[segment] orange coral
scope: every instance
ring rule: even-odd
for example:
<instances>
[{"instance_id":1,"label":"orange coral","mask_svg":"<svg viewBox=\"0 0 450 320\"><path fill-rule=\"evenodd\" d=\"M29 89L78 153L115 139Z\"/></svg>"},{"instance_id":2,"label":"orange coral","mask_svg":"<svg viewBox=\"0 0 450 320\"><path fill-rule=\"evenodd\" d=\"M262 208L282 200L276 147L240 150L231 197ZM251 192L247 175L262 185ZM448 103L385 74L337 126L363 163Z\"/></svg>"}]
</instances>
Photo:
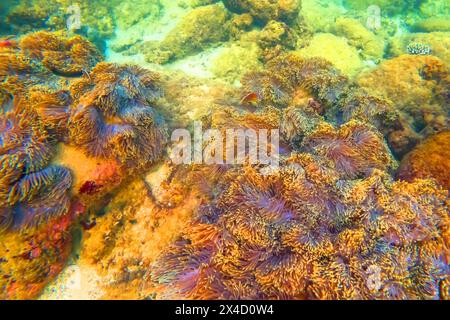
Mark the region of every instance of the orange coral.
<instances>
[{"instance_id":1,"label":"orange coral","mask_svg":"<svg viewBox=\"0 0 450 320\"><path fill-rule=\"evenodd\" d=\"M409 181L412 181L417 178L433 178L446 189L450 190L450 132L442 132L431 137L418 146L402 160L397 176L401 179Z\"/></svg>"},{"instance_id":2,"label":"orange coral","mask_svg":"<svg viewBox=\"0 0 450 320\"><path fill-rule=\"evenodd\" d=\"M423 56L403 55L381 63L379 67L372 71L362 74L358 80L359 85L366 89L370 93L392 101L410 126L422 137L426 137L438 132L448 130L449 126L448 115L448 105L449 87L448 69L442 61L436 57L432 56Z\"/></svg>"}]
</instances>

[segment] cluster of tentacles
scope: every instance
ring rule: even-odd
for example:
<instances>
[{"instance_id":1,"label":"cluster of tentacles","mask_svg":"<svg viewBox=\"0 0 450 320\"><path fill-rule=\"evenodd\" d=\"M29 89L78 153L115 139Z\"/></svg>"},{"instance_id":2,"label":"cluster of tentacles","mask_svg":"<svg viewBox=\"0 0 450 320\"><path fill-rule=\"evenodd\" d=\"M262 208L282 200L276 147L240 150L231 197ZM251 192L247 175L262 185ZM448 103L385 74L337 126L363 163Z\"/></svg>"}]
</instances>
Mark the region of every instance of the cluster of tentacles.
<instances>
[{"instance_id":1,"label":"cluster of tentacles","mask_svg":"<svg viewBox=\"0 0 450 320\"><path fill-rule=\"evenodd\" d=\"M152 163L161 156L167 137L163 118L159 115L152 106L161 94L159 86L157 85L158 75L147 70L134 66L120 66L108 63L99 63L90 74L73 83L71 89L73 96L76 100L70 112L68 123L69 142L84 149L88 155L95 157L115 158L129 167L138 167L147 163Z\"/></svg>"},{"instance_id":2,"label":"cluster of tentacles","mask_svg":"<svg viewBox=\"0 0 450 320\"><path fill-rule=\"evenodd\" d=\"M54 153L55 140L42 123L36 113L21 102L16 100L10 109L1 110L0 119L0 232L11 228L16 229L33 226L48 220L62 215L68 212L70 205L70 198L68 193L72 180L70 172L65 168L58 166L48 165Z\"/></svg>"},{"instance_id":3,"label":"cluster of tentacles","mask_svg":"<svg viewBox=\"0 0 450 320\"><path fill-rule=\"evenodd\" d=\"M255 94L257 106L272 106L283 109L305 107L304 101L307 97L315 101L316 108L309 107L309 113L304 116L315 118L319 115L326 121L339 125L353 119L363 121L374 125L386 138L395 155L402 156L419 141L419 137L409 125L400 112L394 108L391 102L372 96L354 84L330 63L320 58L304 59L292 53L279 56L269 61L265 70L249 73L242 80L244 94ZM300 101L300 105L296 105Z\"/></svg>"},{"instance_id":4,"label":"cluster of tentacles","mask_svg":"<svg viewBox=\"0 0 450 320\"><path fill-rule=\"evenodd\" d=\"M206 299L444 299L450 298L449 237L450 229L448 191L440 188L433 180L393 181L392 174L398 165L389 148L395 149L395 132L404 137L404 128L400 115L389 102L369 95L355 87L328 63L318 59L304 60L290 54L270 61L268 70L252 74L244 78L244 93L255 93L259 108L255 113L240 114L221 110L211 123L216 127L227 126L258 128L280 127L282 139L291 147L281 151L281 163L279 168L252 166L229 168L217 186L218 191L212 195L212 201L199 208L193 221L167 250L150 266L147 277L150 290L157 298ZM241 103L248 102L246 96Z\"/></svg>"},{"instance_id":5,"label":"cluster of tentacles","mask_svg":"<svg viewBox=\"0 0 450 320\"><path fill-rule=\"evenodd\" d=\"M222 192L213 203L200 208L197 218L151 268L148 276L158 298L221 299L432 299L449 297L449 226L447 192L438 189L432 182L423 180L413 183L393 182L387 173L375 169L365 179L349 180L346 173L331 167L319 157L303 153L291 155L279 169L268 174L255 166L229 171L224 179L226 183Z\"/></svg>"},{"instance_id":6,"label":"cluster of tentacles","mask_svg":"<svg viewBox=\"0 0 450 320\"><path fill-rule=\"evenodd\" d=\"M80 76L84 73L89 71L97 63L102 60L102 56L95 46L81 36L76 36L70 37L62 32L53 32L41 31L25 35L19 39L15 39L7 40L7 45L0 47L0 90L8 91L11 94L24 93L30 86L44 84L54 89L63 87L68 79L60 77L71 77Z\"/></svg>"},{"instance_id":7,"label":"cluster of tentacles","mask_svg":"<svg viewBox=\"0 0 450 320\"><path fill-rule=\"evenodd\" d=\"M78 147L91 157L112 160L131 171L152 163L161 156L167 138L163 119L152 106L162 95L158 80L158 74L133 66L123 66L100 62L102 56L91 43L80 36L68 37L62 33L42 31L26 35L17 40L13 39L0 48L0 94L2 108L0 134L1 205L1 229L8 229L12 226L20 228L39 224L51 217L63 214L68 211L69 201L67 191L71 185L71 176L68 170L61 167L50 165L57 143L64 143Z\"/></svg>"}]
</instances>

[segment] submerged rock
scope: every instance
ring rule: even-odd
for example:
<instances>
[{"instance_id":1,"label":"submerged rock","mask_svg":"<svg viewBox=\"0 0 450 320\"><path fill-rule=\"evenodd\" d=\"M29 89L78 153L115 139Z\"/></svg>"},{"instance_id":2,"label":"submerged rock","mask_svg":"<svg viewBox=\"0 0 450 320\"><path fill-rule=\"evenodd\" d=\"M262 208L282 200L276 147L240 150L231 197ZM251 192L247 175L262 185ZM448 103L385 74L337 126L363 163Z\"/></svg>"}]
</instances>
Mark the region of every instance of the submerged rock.
<instances>
[{"instance_id":1,"label":"submerged rock","mask_svg":"<svg viewBox=\"0 0 450 320\"><path fill-rule=\"evenodd\" d=\"M162 64L194 54L211 47L217 45L221 42L227 40L229 36L229 23L230 15L228 11L219 4L207 6L197 8L188 13L169 33L161 42L149 41L140 45L143 49L145 53L145 58L148 62L152 62Z\"/></svg>"},{"instance_id":2,"label":"submerged rock","mask_svg":"<svg viewBox=\"0 0 450 320\"><path fill-rule=\"evenodd\" d=\"M241 14L244 13L248 13L258 22L264 24L271 20L283 21L288 23L294 21L298 16L300 10L301 2L300 0L280 0L282 1L274 0L223 0L225 7L232 12Z\"/></svg>"},{"instance_id":3,"label":"submerged rock","mask_svg":"<svg viewBox=\"0 0 450 320\"><path fill-rule=\"evenodd\" d=\"M362 60L359 55L357 49L351 46L346 38L342 37L338 37L332 34L326 33L320 33L315 35L307 46L298 50L297 51L300 56L307 58L320 57L330 62L344 74L350 77L354 76L364 67Z\"/></svg>"},{"instance_id":4,"label":"submerged rock","mask_svg":"<svg viewBox=\"0 0 450 320\"><path fill-rule=\"evenodd\" d=\"M398 178L407 181L413 181L416 179L435 179L439 185L450 191L450 132L442 132L431 137L419 145L401 161L401 165L397 174Z\"/></svg>"}]
</instances>

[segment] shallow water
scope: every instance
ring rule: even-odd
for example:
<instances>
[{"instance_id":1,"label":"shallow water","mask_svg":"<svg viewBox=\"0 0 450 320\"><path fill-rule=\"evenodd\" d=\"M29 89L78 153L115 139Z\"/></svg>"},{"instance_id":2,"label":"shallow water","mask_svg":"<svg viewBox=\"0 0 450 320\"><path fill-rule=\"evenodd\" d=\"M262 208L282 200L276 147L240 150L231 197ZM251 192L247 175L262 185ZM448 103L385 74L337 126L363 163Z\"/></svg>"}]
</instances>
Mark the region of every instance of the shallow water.
<instances>
[{"instance_id":1,"label":"shallow water","mask_svg":"<svg viewBox=\"0 0 450 320\"><path fill-rule=\"evenodd\" d=\"M450 158L449 114L450 6L447 0L386 1L382 0L240 0L138 0L130 1L8 0L0 2L0 296L4 299L342 299L450 299L450 223L448 201ZM247 139L228 139L227 130L246 129ZM235 152L235 148L244 152L240 163ZM261 157L264 142L270 146Z\"/></svg>"}]
</instances>

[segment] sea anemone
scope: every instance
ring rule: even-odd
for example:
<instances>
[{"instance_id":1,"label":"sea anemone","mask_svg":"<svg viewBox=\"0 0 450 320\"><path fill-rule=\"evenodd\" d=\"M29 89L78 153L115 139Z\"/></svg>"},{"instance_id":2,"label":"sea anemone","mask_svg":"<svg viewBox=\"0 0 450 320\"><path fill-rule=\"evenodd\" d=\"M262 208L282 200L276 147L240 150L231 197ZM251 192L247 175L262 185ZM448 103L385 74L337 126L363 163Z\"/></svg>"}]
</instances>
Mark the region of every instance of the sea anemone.
<instances>
[{"instance_id":1,"label":"sea anemone","mask_svg":"<svg viewBox=\"0 0 450 320\"><path fill-rule=\"evenodd\" d=\"M71 176L67 169L56 166L48 166L50 160L53 155L55 139L48 132L36 113L25 105L19 99L15 99L11 110L5 110L0 116L0 168L1 174L0 183L1 229L6 230L11 228L19 229L38 225L52 217L59 216L67 212L69 205L68 189L71 185Z\"/></svg>"},{"instance_id":2,"label":"sea anemone","mask_svg":"<svg viewBox=\"0 0 450 320\"><path fill-rule=\"evenodd\" d=\"M324 122L304 140L304 147L311 152L330 160L334 165L337 171L347 178L355 178L362 175L367 175L374 169L379 169L385 171L396 165L383 138L376 130L364 124L353 120L340 127L338 131L330 125Z\"/></svg>"},{"instance_id":3,"label":"sea anemone","mask_svg":"<svg viewBox=\"0 0 450 320\"><path fill-rule=\"evenodd\" d=\"M109 63L99 63L91 72L71 85L71 91L75 101L71 109L68 124L69 143L83 148L88 155L96 157L113 158L129 167L142 165L154 162L161 154L167 138L163 119L152 106L161 95L161 91L158 85L158 75L150 71L133 66L120 66Z\"/></svg>"},{"instance_id":4,"label":"sea anemone","mask_svg":"<svg viewBox=\"0 0 450 320\"><path fill-rule=\"evenodd\" d=\"M69 116L69 109L72 102L69 92L65 90L53 91L46 87L36 86L30 88L28 95L27 102L30 106L39 116L41 121L46 128L48 130L57 138L62 141L67 137L67 124Z\"/></svg>"},{"instance_id":5,"label":"sea anemone","mask_svg":"<svg viewBox=\"0 0 450 320\"><path fill-rule=\"evenodd\" d=\"M86 72L96 65L96 63L103 59L96 47L83 37L77 35L69 38L61 32L57 32L39 31L40 32L31 33L21 38L19 45L22 51L28 56L41 62L46 68L59 75L70 76L79 76Z\"/></svg>"},{"instance_id":6,"label":"sea anemone","mask_svg":"<svg viewBox=\"0 0 450 320\"><path fill-rule=\"evenodd\" d=\"M350 84L347 78L334 68L332 64L321 58L304 59L294 54L283 54L271 60L267 63L266 70L247 74L242 79L243 87L245 92L253 92L257 94L260 101L266 105L272 105L280 107L286 107L292 99L292 97L296 90L302 89L308 92L319 101L330 108L338 104L346 95Z\"/></svg>"},{"instance_id":7,"label":"sea anemone","mask_svg":"<svg viewBox=\"0 0 450 320\"><path fill-rule=\"evenodd\" d=\"M151 267L149 272L150 286L156 294L156 298L209 299L383 299L388 297L426 299L439 298L439 283L447 277L449 270L447 265L449 220L445 203L447 193L438 189L431 181L418 181L413 184L392 182L386 174L376 169L362 180L349 180L320 158L306 154L295 154L270 174L260 173L258 168L248 167L229 171L224 178L228 182L212 204L219 216L213 220L199 218L189 225L179 238Z\"/></svg>"}]
</instances>

